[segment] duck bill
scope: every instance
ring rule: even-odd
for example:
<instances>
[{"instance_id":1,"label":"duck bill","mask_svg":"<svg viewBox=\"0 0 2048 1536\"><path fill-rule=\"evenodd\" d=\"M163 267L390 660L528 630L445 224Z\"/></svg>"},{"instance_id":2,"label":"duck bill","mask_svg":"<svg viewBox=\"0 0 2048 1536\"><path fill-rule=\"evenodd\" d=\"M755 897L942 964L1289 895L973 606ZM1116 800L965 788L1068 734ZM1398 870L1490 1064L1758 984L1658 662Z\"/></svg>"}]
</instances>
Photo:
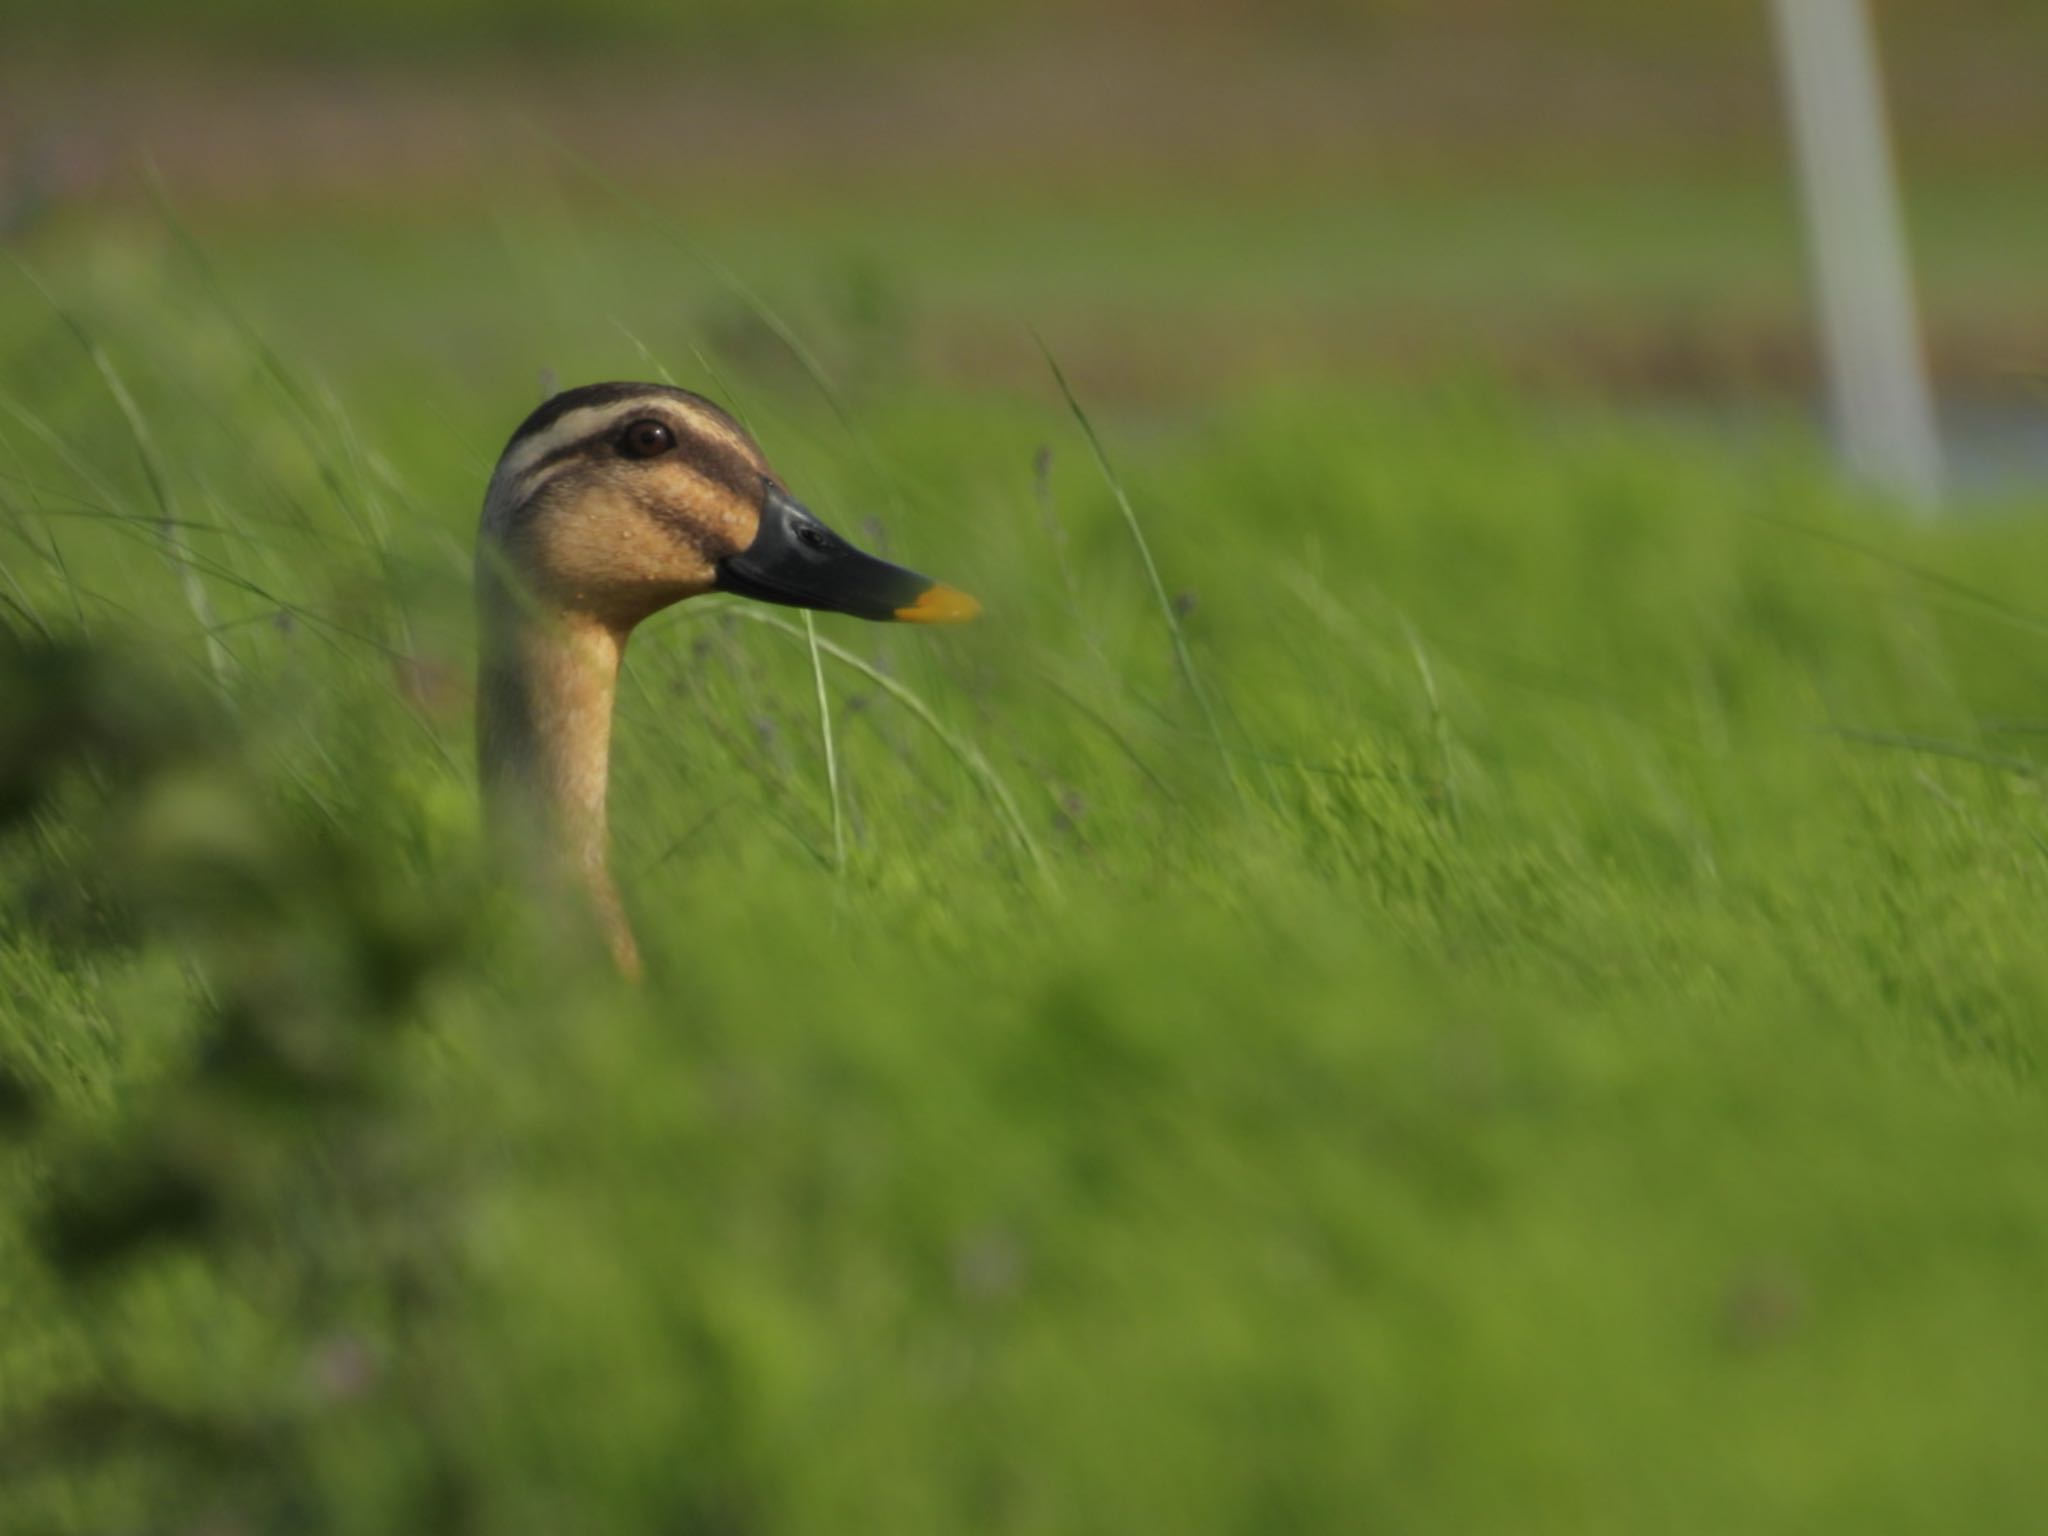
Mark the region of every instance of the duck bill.
<instances>
[{"instance_id":1,"label":"duck bill","mask_svg":"<svg viewBox=\"0 0 2048 1536\"><path fill-rule=\"evenodd\" d=\"M961 623L979 613L979 604L969 595L867 554L826 526L778 486L771 486L764 497L757 534L746 549L718 563L717 589L768 603L851 615L869 620L926 623Z\"/></svg>"}]
</instances>

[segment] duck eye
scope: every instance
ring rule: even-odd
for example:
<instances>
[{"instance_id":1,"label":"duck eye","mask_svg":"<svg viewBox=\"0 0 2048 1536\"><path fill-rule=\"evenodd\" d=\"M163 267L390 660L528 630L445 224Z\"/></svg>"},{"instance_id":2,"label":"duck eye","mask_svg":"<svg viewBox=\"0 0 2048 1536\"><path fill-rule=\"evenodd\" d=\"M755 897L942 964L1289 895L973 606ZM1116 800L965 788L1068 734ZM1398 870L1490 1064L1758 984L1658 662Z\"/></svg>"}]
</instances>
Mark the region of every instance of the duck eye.
<instances>
[{"instance_id":1,"label":"duck eye","mask_svg":"<svg viewBox=\"0 0 2048 1536\"><path fill-rule=\"evenodd\" d=\"M666 423L653 419L642 419L632 423L625 430L620 441L621 450L628 456L638 458L650 458L669 451L677 444L673 431Z\"/></svg>"}]
</instances>

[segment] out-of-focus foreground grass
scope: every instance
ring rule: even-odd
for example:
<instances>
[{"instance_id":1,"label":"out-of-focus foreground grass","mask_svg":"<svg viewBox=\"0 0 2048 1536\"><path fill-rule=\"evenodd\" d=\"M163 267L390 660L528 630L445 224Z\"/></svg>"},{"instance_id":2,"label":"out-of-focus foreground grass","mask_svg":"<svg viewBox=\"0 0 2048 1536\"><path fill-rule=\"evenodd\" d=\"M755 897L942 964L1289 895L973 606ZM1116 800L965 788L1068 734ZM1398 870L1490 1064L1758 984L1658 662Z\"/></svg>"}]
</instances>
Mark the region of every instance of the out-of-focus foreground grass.
<instances>
[{"instance_id":1,"label":"out-of-focus foreground grass","mask_svg":"<svg viewBox=\"0 0 2048 1536\"><path fill-rule=\"evenodd\" d=\"M734 398L815 505L987 600L982 624L942 636L821 622L837 743L850 857L836 870L819 722L802 638L710 600L651 624L630 658L615 798L620 862L654 975L627 995L564 934L527 933L478 875L466 754L467 545L478 492L520 391L474 396L398 375L337 390L266 346L173 238L138 288L62 279L9 365L0 592L8 635L8 829L0 1002L8 1103L0 1458L7 1528L920 1530L1321 1529L1372 1522L1469 1529L2022 1528L2036 1513L2048 1155L2040 1088L2048 818L2040 793L2042 523L2005 515L1917 533L1831 489L1794 430L1743 445L1465 386L1241 392L1170 428L1102 429L1157 557L1215 726L1205 724L1119 511L1056 395L943 397L886 379L846 396L852 428L770 367L598 337L577 374L674 372Z\"/></svg>"}]
</instances>

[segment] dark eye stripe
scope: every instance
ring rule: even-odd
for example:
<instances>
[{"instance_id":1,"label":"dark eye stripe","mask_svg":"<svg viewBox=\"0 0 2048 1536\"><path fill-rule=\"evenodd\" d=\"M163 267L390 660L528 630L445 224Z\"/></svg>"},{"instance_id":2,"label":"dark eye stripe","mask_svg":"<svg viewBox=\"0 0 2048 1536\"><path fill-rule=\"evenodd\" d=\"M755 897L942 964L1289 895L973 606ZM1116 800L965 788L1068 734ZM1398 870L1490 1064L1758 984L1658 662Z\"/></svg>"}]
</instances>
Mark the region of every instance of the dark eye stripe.
<instances>
[{"instance_id":1,"label":"dark eye stripe","mask_svg":"<svg viewBox=\"0 0 2048 1536\"><path fill-rule=\"evenodd\" d=\"M679 439L676 455L708 480L749 499L759 499L764 479L761 470L727 445L685 433Z\"/></svg>"},{"instance_id":2,"label":"dark eye stripe","mask_svg":"<svg viewBox=\"0 0 2048 1536\"><path fill-rule=\"evenodd\" d=\"M619 438L619 448L630 457L645 459L662 455L677 446L676 432L666 421L656 418L641 418L629 424Z\"/></svg>"},{"instance_id":3,"label":"dark eye stripe","mask_svg":"<svg viewBox=\"0 0 2048 1536\"><path fill-rule=\"evenodd\" d=\"M680 459L703 477L750 500L758 500L765 478L763 471L741 453L724 442L712 440L691 432L687 427L664 421L675 435L675 446L659 456ZM554 467L578 458L616 453L622 428L616 421L549 452L522 471L521 479L530 486L535 477ZM624 424L626 430L643 420L660 419L642 415Z\"/></svg>"},{"instance_id":4,"label":"dark eye stripe","mask_svg":"<svg viewBox=\"0 0 2048 1536\"><path fill-rule=\"evenodd\" d=\"M739 431L743 431L729 413L712 400L688 390L656 383L620 381L580 386L556 393L532 412L513 433L504 451L508 454L524 442L550 429L557 421L578 410L630 402L655 406L672 402Z\"/></svg>"},{"instance_id":5,"label":"dark eye stripe","mask_svg":"<svg viewBox=\"0 0 2048 1536\"><path fill-rule=\"evenodd\" d=\"M609 439L593 437L578 440L564 445L536 460L521 472L521 478L529 480L534 476L545 470L574 458L584 456L590 453L595 442Z\"/></svg>"}]
</instances>

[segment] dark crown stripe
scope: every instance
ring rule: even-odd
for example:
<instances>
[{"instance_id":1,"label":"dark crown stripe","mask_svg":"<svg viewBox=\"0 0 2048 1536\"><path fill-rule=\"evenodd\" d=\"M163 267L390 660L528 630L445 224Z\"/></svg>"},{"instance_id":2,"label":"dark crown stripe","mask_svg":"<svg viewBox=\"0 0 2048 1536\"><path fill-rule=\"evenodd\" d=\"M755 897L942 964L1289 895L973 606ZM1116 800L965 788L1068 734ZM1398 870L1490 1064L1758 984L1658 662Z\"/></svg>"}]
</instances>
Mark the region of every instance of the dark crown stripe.
<instances>
[{"instance_id":1,"label":"dark crown stripe","mask_svg":"<svg viewBox=\"0 0 2048 1536\"><path fill-rule=\"evenodd\" d=\"M622 406L577 438L558 444L518 469L518 482L531 488L551 469L577 459L594 457L612 450L622 427L643 413L668 421L678 436L675 456L705 478L750 498L759 495L768 475L743 428L728 413L701 395L667 386L618 383L587 386L554 397L522 423L504 452L508 459L526 442L539 439L572 412ZM729 441L724 432L702 430L706 424L726 429L736 441ZM683 407L678 410L662 410L664 404Z\"/></svg>"},{"instance_id":2,"label":"dark crown stripe","mask_svg":"<svg viewBox=\"0 0 2048 1536\"><path fill-rule=\"evenodd\" d=\"M711 400L694 392L662 384L618 381L580 386L557 393L534 410L514 431L506 446L507 454L523 441L547 430L569 413L586 408L601 407L635 399L667 399L702 411L739 432L744 431L731 415Z\"/></svg>"}]
</instances>

